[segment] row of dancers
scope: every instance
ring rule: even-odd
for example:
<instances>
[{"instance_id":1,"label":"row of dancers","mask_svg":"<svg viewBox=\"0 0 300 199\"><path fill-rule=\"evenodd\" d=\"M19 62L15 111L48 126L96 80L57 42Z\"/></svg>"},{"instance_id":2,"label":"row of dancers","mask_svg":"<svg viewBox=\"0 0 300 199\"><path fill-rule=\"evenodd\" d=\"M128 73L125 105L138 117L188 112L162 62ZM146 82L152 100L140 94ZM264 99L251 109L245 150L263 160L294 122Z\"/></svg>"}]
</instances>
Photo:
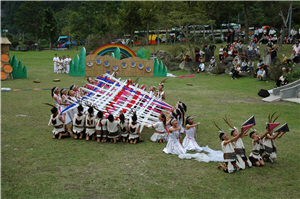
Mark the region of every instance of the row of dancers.
<instances>
[{"instance_id":1,"label":"row of dancers","mask_svg":"<svg viewBox=\"0 0 300 199\"><path fill-rule=\"evenodd\" d=\"M230 124L227 118L225 119L223 118L226 123L232 128L231 134L232 138L215 124L220 131L219 137L221 140L221 147L224 154L224 164L219 163L217 168L220 169L227 173L231 173L238 170L252 167L252 165L257 166L264 166L265 164L264 160L268 160L272 162L277 158L277 150L275 144L275 139L280 138L286 133L286 129L279 130L275 135L272 129L267 124L266 131L263 135L259 135L255 128L249 135L249 136L252 140L252 150L248 159L246 153L242 138L248 135L247 132L249 129L239 132L238 128L235 127ZM268 121L271 123L271 120Z\"/></svg>"}]
</instances>

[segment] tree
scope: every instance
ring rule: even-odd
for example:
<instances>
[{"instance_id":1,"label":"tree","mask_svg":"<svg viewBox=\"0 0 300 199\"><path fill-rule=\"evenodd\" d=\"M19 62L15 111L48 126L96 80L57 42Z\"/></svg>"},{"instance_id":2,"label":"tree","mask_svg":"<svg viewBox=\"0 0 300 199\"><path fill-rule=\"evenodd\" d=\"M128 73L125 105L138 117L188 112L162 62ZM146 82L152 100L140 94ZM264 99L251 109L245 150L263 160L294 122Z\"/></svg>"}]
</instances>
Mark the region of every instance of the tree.
<instances>
[{"instance_id":1,"label":"tree","mask_svg":"<svg viewBox=\"0 0 300 199\"><path fill-rule=\"evenodd\" d=\"M289 8L287 12L287 14L286 18L281 8L280 9L279 16L281 16L283 21L283 27L284 25L283 29L279 43L279 52L283 51L282 50L282 44L285 37L285 33L287 28L288 20L289 22L289 17L292 7L292 0L289 5Z\"/></svg>"},{"instance_id":2,"label":"tree","mask_svg":"<svg viewBox=\"0 0 300 199\"><path fill-rule=\"evenodd\" d=\"M141 21L144 26L146 23L146 44L148 47L149 41L149 34L150 24L152 20L153 22L156 17L156 4L159 2L143 1L141 3L140 1L141 7L139 11L139 15L141 16Z\"/></svg>"},{"instance_id":3,"label":"tree","mask_svg":"<svg viewBox=\"0 0 300 199\"><path fill-rule=\"evenodd\" d=\"M44 3L46 2L37 1L33 2L31 1L27 1L23 3L22 3L18 10L18 11L15 16L15 20L19 28L20 28L24 31L34 34L36 38L36 42L38 43L40 37L41 31L42 18L41 15L40 11L44 9L46 4Z\"/></svg>"},{"instance_id":4,"label":"tree","mask_svg":"<svg viewBox=\"0 0 300 199\"><path fill-rule=\"evenodd\" d=\"M54 14L53 10L49 7L41 11L42 21L43 19L41 26L41 35L45 38L49 38L50 42L50 49L52 49L52 43L54 42L58 35L58 30L57 25L58 23Z\"/></svg>"},{"instance_id":5,"label":"tree","mask_svg":"<svg viewBox=\"0 0 300 199\"><path fill-rule=\"evenodd\" d=\"M130 42L130 46L132 44L134 47L134 31L138 28L141 27L141 18L138 11L140 8L140 2L136 2L129 1L125 2L122 2L123 8L118 11L119 15L118 15L120 23L121 29L130 34L130 41L133 41L133 42Z\"/></svg>"},{"instance_id":6,"label":"tree","mask_svg":"<svg viewBox=\"0 0 300 199\"><path fill-rule=\"evenodd\" d=\"M248 39L249 35L248 36L249 24L247 10L248 2L246 1L243 2L244 6L245 18L245 42L243 42L247 44L248 43Z\"/></svg>"},{"instance_id":7,"label":"tree","mask_svg":"<svg viewBox=\"0 0 300 199\"><path fill-rule=\"evenodd\" d=\"M213 40L213 43L217 43L216 42L214 34L214 21L212 20L212 16L214 15L219 4L219 1L211 1L207 2L202 2L205 3L206 8L207 16L209 20L209 23L211 27L211 31Z\"/></svg>"}]
</instances>

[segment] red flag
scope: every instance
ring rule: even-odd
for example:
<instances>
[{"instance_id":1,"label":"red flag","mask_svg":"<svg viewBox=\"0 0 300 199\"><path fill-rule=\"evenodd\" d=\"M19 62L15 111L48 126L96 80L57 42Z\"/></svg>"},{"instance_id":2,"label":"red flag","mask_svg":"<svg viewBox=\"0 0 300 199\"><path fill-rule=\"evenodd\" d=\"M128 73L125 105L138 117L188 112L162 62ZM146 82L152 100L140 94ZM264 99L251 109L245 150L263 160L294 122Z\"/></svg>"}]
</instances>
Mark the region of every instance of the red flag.
<instances>
[{"instance_id":1,"label":"red flag","mask_svg":"<svg viewBox=\"0 0 300 199\"><path fill-rule=\"evenodd\" d=\"M271 131L272 130L277 127L280 123L268 123L267 125L269 130Z\"/></svg>"}]
</instances>

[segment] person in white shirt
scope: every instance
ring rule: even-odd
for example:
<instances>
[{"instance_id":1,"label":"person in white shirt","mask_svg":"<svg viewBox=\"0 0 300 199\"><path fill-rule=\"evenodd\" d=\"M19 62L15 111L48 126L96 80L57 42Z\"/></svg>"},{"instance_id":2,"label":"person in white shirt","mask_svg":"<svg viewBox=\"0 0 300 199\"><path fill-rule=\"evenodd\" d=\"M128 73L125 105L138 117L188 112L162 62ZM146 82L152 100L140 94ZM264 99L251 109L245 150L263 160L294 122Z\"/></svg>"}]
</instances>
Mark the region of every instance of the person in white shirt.
<instances>
[{"instance_id":1,"label":"person in white shirt","mask_svg":"<svg viewBox=\"0 0 300 199\"><path fill-rule=\"evenodd\" d=\"M59 56L58 58L56 53L53 59L54 65L54 73L58 72L57 71L57 63L59 60Z\"/></svg>"},{"instance_id":2,"label":"person in white shirt","mask_svg":"<svg viewBox=\"0 0 300 199\"><path fill-rule=\"evenodd\" d=\"M258 38L259 38L259 32L257 28L257 26L254 31L254 36Z\"/></svg>"},{"instance_id":3,"label":"person in white shirt","mask_svg":"<svg viewBox=\"0 0 300 199\"><path fill-rule=\"evenodd\" d=\"M300 50L299 42L298 44L297 42L293 49L296 53L296 55L298 55Z\"/></svg>"},{"instance_id":4,"label":"person in white shirt","mask_svg":"<svg viewBox=\"0 0 300 199\"><path fill-rule=\"evenodd\" d=\"M65 58L66 64L66 73L69 74L70 70L70 63L72 60L69 56L68 54L66 60Z\"/></svg>"},{"instance_id":5,"label":"person in white shirt","mask_svg":"<svg viewBox=\"0 0 300 199\"><path fill-rule=\"evenodd\" d=\"M63 61L60 56L59 59L57 62L57 75L59 72L60 74L63 68Z\"/></svg>"},{"instance_id":6,"label":"person in white shirt","mask_svg":"<svg viewBox=\"0 0 300 199\"><path fill-rule=\"evenodd\" d=\"M263 28L259 28L261 29L258 29L259 37L259 41L262 37L263 33Z\"/></svg>"},{"instance_id":7,"label":"person in white shirt","mask_svg":"<svg viewBox=\"0 0 300 199\"><path fill-rule=\"evenodd\" d=\"M273 36L276 32L273 28L272 26L272 28L269 32L269 36L272 36L273 38Z\"/></svg>"},{"instance_id":8,"label":"person in white shirt","mask_svg":"<svg viewBox=\"0 0 300 199\"><path fill-rule=\"evenodd\" d=\"M213 55L209 63L209 68L215 67L216 65L216 63L214 62L216 62L214 58L214 57Z\"/></svg>"},{"instance_id":9,"label":"person in white shirt","mask_svg":"<svg viewBox=\"0 0 300 199\"><path fill-rule=\"evenodd\" d=\"M221 63L222 61L223 49L223 45L222 44L219 50L219 59Z\"/></svg>"}]
</instances>

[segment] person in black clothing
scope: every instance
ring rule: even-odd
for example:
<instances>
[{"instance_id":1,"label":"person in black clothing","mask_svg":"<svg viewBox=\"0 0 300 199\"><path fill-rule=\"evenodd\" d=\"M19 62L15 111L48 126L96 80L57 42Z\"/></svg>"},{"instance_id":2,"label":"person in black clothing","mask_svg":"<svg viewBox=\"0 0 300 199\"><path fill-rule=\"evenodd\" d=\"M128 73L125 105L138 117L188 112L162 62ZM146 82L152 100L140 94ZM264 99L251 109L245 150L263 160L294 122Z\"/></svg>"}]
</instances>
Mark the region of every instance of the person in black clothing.
<instances>
[{"instance_id":1,"label":"person in black clothing","mask_svg":"<svg viewBox=\"0 0 300 199\"><path fill-rule=\"evenodd\" d=\"M214 52L216 48L216 46L214 44L210 43L209 50L211 54L211 56L214 56Z\"/></svg>"},{"instance_id":2,"label":"person in black clothing","mask_svg":"<svg viewBox=\"0 0 300 199\"><path fill-rule=\"evenodd\" d=\"M277 48L275 44L272 49L271 47L270 49L271 55L271 59L273 63L274 61L274 60L277 56L278 49Z\"/></svg>"}]
</instances>

